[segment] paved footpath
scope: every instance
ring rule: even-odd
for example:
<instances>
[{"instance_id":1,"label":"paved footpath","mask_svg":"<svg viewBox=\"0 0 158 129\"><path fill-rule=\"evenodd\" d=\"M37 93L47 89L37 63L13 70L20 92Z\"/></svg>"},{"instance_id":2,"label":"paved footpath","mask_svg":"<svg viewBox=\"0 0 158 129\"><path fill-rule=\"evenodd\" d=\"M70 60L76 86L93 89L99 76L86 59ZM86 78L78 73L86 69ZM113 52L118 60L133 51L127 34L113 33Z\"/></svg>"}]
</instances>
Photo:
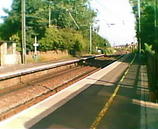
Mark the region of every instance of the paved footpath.
<instances>
[{"instance_id":1,"label":"paved footpath","mask_svg":"<svg viewBox=\"0 0 158 129\"><path fill-rule=\"evenodd\" d=\"M147 80L148 82L147 75L146 66L142 65L140 69L140 83L141 95L140 100L142 101L136 101L136 103L140 105L142 107L141 110L141 129L158 129L158 103L154 103L149 101L149 92L148 85Z\"/></svg>"}]
</instances>

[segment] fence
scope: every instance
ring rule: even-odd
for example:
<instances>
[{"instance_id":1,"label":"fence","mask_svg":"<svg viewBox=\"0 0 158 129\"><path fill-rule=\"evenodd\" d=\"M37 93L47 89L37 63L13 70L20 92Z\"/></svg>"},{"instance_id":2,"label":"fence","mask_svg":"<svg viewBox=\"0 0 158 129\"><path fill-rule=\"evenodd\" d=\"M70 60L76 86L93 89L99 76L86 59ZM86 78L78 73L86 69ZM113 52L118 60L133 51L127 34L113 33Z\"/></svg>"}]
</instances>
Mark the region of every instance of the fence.
<instances>
[{"instance_id":1,"label":"fence","mask_svg":"<svg viewBox=\"0 0 158 129\"><path fill-rule=\"evenodd\" d=\"M146 55L145 56L147 68L148 78L148 82L150 95L150 99L152 102L156 102L157 101L158 103L158 55L153 53L149 51L146 51Z\"/></svg>"}]
</instances>

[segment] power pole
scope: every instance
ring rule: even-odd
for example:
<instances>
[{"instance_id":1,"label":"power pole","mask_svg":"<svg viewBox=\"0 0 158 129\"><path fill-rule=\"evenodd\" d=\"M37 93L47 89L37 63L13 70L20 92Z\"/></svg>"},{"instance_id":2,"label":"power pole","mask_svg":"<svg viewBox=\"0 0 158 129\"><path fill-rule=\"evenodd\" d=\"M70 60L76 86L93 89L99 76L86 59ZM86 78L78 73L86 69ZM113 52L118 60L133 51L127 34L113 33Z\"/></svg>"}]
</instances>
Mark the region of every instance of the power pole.
<instances>
[{"instance_id":1,"label":"power pole","mask_svg":"<svg viewBox=\"0 0 158 129\"><path fill-rule=\"evenodd\" d=\"M90 23L90 36L89 34L90 38L89 49L90 54L92 54L92 25Z\"/></svg>"},{"instance_id":2,"label":"power pole","mask_svg":"<svg viewBox=\"0 0 158 129\"><path fill-rule=\"evenodd\" d=\"M157 23L157 3L158 5L157 0L154 0L154 20L155 34L155 42L157 42L157 26L158 28Z\"/></svg>"},{"instance_id":3,"label":"power pole","mask_svg":"<svg viewBox=\"0 0 158 129\"><path fill-rule=\"evenodd\" d=\"M21 0L21 8L22 22L21 20L22 24L22 63L25 64L26 62L26 25L25 21L26 23L25 16L25 0Z\"/></svg>"},{"instance_id":4,"label":"power pole","mask_svg":"<svg viewBox=\"0 0 158 129\"><path fill-rule=\"evenodd\" d=\"M49 28L51 25L51 8L49 6Z\"/></svg>"},{"instance_id":5,"label":"power pole","mask_svg":"<svg viewBox=\"0 0 158 129\"><path fill-rule=\"evenodd\" d=\"M140 8L140 0L137 0L137 4L138 12L138 31L140 34L141 30L141 21L140 17L141 19ZM141 38L139 36L138 45L139 57L139 61L141 61Z\"/></svg>"}]
</instances>

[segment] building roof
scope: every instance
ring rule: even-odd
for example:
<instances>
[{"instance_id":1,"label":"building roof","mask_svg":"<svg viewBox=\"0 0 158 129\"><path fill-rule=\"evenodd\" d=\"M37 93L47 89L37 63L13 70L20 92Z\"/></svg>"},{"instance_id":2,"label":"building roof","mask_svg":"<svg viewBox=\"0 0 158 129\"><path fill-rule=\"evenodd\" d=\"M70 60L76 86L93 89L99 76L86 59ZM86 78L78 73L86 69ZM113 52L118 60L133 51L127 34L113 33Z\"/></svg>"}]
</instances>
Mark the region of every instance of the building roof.
<instances>
[{"instance_id":1,"label":"building roof","mask_svg":"<svg viewBox=\"0 0 158 129\"><path fill-rule=\"evenodd\" d=\"M17 43L14 41L0 41L0 44L5 43Z\"/></svg>"}]
</instances>

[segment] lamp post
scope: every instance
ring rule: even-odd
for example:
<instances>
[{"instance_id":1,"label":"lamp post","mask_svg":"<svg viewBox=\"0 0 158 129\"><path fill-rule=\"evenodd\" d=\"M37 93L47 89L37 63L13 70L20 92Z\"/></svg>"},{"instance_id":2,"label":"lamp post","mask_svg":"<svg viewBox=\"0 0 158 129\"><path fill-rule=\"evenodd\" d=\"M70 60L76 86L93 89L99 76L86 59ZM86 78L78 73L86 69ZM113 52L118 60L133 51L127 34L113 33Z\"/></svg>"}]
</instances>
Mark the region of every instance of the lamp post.
<instances>
[{"instance_id":1,"label":"lamp post","mask_svg":"<svg viewBox=\"0 0 158 129\"><path fill-rule=\"evenodd\" d=\"M21 0L21 10L22 22L21 20L22 24L22 63L25 64L26 62L26 29L25 16L25 0Z\"/></svg>"}]
</instances>

